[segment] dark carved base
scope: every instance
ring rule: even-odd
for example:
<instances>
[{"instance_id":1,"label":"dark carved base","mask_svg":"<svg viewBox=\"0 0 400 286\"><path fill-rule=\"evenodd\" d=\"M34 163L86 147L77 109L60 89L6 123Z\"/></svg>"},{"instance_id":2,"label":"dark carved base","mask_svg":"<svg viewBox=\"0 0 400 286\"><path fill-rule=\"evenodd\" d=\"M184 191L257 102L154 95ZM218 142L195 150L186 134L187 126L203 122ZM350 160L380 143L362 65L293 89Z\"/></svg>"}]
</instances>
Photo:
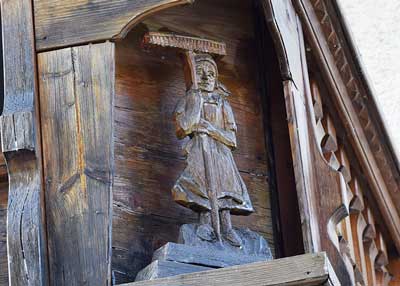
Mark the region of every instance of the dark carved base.
<instances>
[{"instance_id":1,"label":"dark carved base","mask_svg":"<svg viewBox=\"0 0 400 286\"><path fill-rule=\"evenodd\" d=\"M219 243L206 241L201 239L196 233L197 232L198 224L186 224L181 226L178 241L178 243L186 245L200 247L204 249L215 251L224 251L225 253L229 253L241 255L252 255L265 257L268 261L272 259L272 255L267 242L262 236L255 232L247 228L234 228L239 237L241 241L242 247L237 247L233 246L227 241L223 240L222 247Z\"/></svg>"},{"instance_id":2,"label":"dark carved base","mask_svg":"<svg viewBox=\"0 0 400 286\"><path fill-rule=\"evenodd\" d=\"M212 242L204 241L196 235L198 224L188 224L182 226L180 230L179 243L168 243L154 252L152 263L138 273L135 281L148 280L194 272L204 271L219 268L251 263L261 261L267 261L272 260L271 252L265 239L260 235L248 229L235 229L242 242L242 247L234 247L226 241L223 241L222 245L216 242Z\"/></svg>"}]
</instances>

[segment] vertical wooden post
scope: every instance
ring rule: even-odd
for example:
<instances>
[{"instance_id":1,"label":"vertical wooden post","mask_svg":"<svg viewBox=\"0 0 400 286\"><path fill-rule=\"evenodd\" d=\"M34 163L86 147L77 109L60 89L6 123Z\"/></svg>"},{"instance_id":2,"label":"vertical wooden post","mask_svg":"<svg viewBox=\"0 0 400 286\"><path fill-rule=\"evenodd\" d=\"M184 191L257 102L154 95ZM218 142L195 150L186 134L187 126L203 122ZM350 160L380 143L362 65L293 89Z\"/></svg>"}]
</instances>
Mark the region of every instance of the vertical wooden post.
<instances>
[{"instance_id":1,"label":"vertical wooden post","mask_svg":"<svg viewBox=\"0 0 400 286\"><path fill-rule=\"evenodd\" d=\"M41 106L41 114L43 150L47 219L50 280L51 285L110 285L110 279L113 159L113 134L114 66L114 43L105 43L68 48L38 54L38 65Z\"/></svg>"},{"instance_id":2,"label":"vertical wooden post","mask_svg":"<svg viewBox=\"0 0 400 286\"><path fill-rule=\"evenodd\" d=\"M46 267L46 247L44 231L42 195L42 175L39 120L37 110L38 106L37 102L34 39L31 1L21 0L1 1L1 15L3 50L4 90L4 107L0 122L1 130L1 147L6 159L9 178L9 192L7 222L7 242L9 273L9 284L14 286L37 285L45 285L47 280Z\"/></svg>"}]
</instances>

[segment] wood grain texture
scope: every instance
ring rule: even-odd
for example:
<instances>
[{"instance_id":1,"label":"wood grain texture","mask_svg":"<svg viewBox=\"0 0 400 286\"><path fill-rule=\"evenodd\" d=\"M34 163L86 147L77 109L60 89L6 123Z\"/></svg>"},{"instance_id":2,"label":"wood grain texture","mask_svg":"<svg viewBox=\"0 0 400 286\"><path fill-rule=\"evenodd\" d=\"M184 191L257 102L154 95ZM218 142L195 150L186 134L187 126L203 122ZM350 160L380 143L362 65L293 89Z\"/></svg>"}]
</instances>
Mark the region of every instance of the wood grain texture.
<instances>
[{"instance_id":1,"label":"wood grain texture","mask_svg":"<svg viewBox=\"0 0 400 286\"><path fill-rule=\"evenodd\" d=\"M310 144L310 132L308 124L308 117L305 102L305 94L306 85L304 76L308 72L303 70L304 66L304 59L302 53L304 46L301 26L296 13L290 1L281 1L270 0L266 1L261 1L265 18L274 41L279 58L281 75L282 76L286 109L295 179L303 234L304 248L306 252L314 252L320 249L317 218L316 213L315 206L313 206L315 187L315 176L313 172L312 151Z\"/></svg>"},{"instance_id":2,"label":"wood grain texture","mask_svg":"<svg viewBox=\"0 0 400 286\"><path fill-rule=\"evenodd\" d=\"M256 87L255 78L255 47L251 13L251 1L216 1L207 0L197 2L190 6L178 7L164 11L138 26L122 41L116 44L116 94L115 117L115 157L116 161L114 199L113 234L113 271L116 283L133 281L137 272L149 264L154 250L169 241L176 242L180 224L197 222L197 216L191 211L177 205L172 199L171 189L185 165L182 149L187 140L180 141L176 139L172 115L179 98L185 95L185 84L181 61L175 52L149 53L142 50L140 43L145 32L149 29L167 29L179 33L184 32L194 35L227 42L227 56L218 62L221 80L232 92L230 100L238 127L237 140L238 148L234 153L235 160L248 189L256 212L249 216L233 217L233 224L238 227L245 226L262 234L268 241L273 250L274 245L269 193L267 152L264 139L263 114L260 95Z\"/></svg>"},{"instance_id":3,"label":"wood grain texture","mask_svg":"<svg viewBox=\"0 0 400 286\"><path fill-rule=\"evenodd\" d=\"M3 59L4 81L5 85L4 94L3 113L0 119L2 148L3 152L19 150L20 149L34 149L33 118L32 113L34 109L35 76L34 43L33 34L32 9L30 1L2 1L1 4L2 15L1 20L2 26L3 48ZM21 35L20 41L15 40L16 35Z\"/></svg>"},{"instance_id":4,"label":"wood grain texture","mask_svg":"<svg viewBox=\"0 0 400 286\"><path fill-rule=\"evenodd\" d=\"M70 46L85 43L116 38L123 38L130 29L148 15L167 8L179 5L191 3L192 0L98 0L91 1L83 0L74 1L53 0L34 0L35 31L36 43L38 51L53 49L57 47Z\"/></svg>"},{"instance_id":5,"label":"wood grain texture","mask_svg":"<svg viewBox=\"0 0 400 286\"><path fill-rule=\"evenodd\" d=\"M319 133L317 137L316 119L321 116L321 111L315 117L313 108L317 95L312 98L306 62L305 47L300 22L290 1L264 1L264 8L265 14L275 39L276 47L282 51L277 53L284 57L281 61L281 70L283 81L290 136L300 209L301 220L303 224L303 234L306 251L315 251L321 249L327 252L340 281L344 285L352 285L354 281L350 255L342 255L344 239L340 245L336 229L340 221L348 216L348 204L346 184L341 174L330 166L324 157L323 153L333 153L337 148L335 131L330 120L317 120L320 125Z\"/></svg>"},{"instance_id":6,"label":"wood grain texture","mask_svg":"<svg viewBox=\"0 0 400 286\"><path fill-rule=\"evenodd\" d=\"M114 44L108 42L103 44L89 45L38 54L38 64L44 151L45 181L50 279L51 285L110 285L111 244L111 219L113 164L113 134L114 62Z\"/></svg>"},{"instance_id":7,"label":"wood grain texture","mask_svg":"<svg viewBox=\"0 0 400 286\"><path fill-rule=\"evenodd\" d=\"M207 285L212 286L216 285L249 286L296 285L326 285L339 286L337 279L331 270L328 259L325 253L319 253L315 254L309 254L274 260L269 262L262 262L197 273L187 274L152 281L148 281L125 284L120 284L126 286L155 286L172 285L199 286Z\"/></svg>"},{"instance_id":8,"label":"wood grain texture","mask_svg":"<svg viewBox=\"0 0 400 286\"><path fill-rule=\"evenodd\" d=\"M8 265L7 246L6 242L7 234L7 229L6 225L7 215L8 193L8 182L0 183L0 286L9 286L8 277Z\"/></svg>"},{"instance_id":9,"label":"wood grain texture","mask_svg":"<svg viewBox=\"0 0 400 286\"><path fill-rule=\"evenodd\" d=\"M43 257L45 252L43 242L43 237L44 229L42 221L42 211L39 204L41 200L40 196L41 190L40 178L36 158L33 152L27 151L17 151L19 152L5 154L9 173L9 195L7 214L7 237L9 276L11 285L45 285L46 277L46 272Z\"/></svg>"},{"instance_id":10,"label":"wood grain texture","mask_svg":"<svg viewBox=\"0 0 400 286\"><path fill-rule=\"evenodd\" d=\"M47 276L46 269L46 244L44 238L42 193L40 152L40 132L38 128L35 103L37 99L36 84L36 77L32 9L32 1L1 1L1 13L3 52L4 96L3 114L0 119L2 148L6 160L9 173L9 183L7 219L7 241L9 280L10 285L45 285Z\"/></svg>"},{"instance_id":11,"label":"wood grain texture","mask_svg":"<svg viewBox=\"0 0 400 286\"><path fill-rule=\"evenodd\" d=\"M343 34L339 34L336 25L338 20L332 20L336 12L332 9L328 10L332 3L323 1L311 1L293 0L303 24L306 37L315 56L319 71L332 97L332 102L343 122L350 142L363 173L367 180L373 196L387 228L391 235L393 243L400 251L400 222L398 196L398 183L393 181L395 177L391 170L398 174L398 169L391 164L392 160L381 143L384 136L378 133L376 129L376 120L371 117L368 106L372 104L372 100L368 100L371 104L366 104L363 99L368 97L359 82L359 77L354 71L349 63L347 54L348 44L343 38ZM387 170L386 173L380 170Z\"/></svg>"},{"instance_id":12,"label":"wood grain texture","mask_svg":"<svg viewBox=\"0 0 400 286\"><path fill-rule=\"evenodd\" d=\"M272 151L269 155L271 196L271 202L273 221L275 225L274 231L276 247L276 257L285 257L297 255L304 253L304 246L302 228L297 193L293 191L296 187L291 150L288 124L282 80L277 53L264 16L264 12L258 4L256 7L256 36L258 40L258 67L260 75L259 85L263 95L263 103L266 116L263 125L271 128L266 129L266 141L270 144Z\"/></svg>"}]
</instances>

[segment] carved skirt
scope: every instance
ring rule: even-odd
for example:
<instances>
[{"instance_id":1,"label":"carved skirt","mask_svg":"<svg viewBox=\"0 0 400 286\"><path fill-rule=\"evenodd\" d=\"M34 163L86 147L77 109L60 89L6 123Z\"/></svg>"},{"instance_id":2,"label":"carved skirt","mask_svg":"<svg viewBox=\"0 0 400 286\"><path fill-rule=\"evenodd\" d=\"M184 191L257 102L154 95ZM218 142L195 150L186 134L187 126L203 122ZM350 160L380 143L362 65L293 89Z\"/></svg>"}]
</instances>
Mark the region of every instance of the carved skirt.
<instances>
[{"instance_id":1,"label":"carved skirt","mask_svg":"<svg viewBox=\"0 0 400 286\"><path fill-rule=\"evenodd\" d=\"M254 211L245 185L235 164L231 149L222 143L206 135L195 135L184 148L187 154L186 161L186 167L175 184L172 190L173 197L176 202L197 211L206 211L211 209L210 205L209 196L210 190L217 198L219 209L229 209L232 214L239 214L244 215L249 214ZM207 173L205 168L210 169Z\"/></svg>"}]
</instances>

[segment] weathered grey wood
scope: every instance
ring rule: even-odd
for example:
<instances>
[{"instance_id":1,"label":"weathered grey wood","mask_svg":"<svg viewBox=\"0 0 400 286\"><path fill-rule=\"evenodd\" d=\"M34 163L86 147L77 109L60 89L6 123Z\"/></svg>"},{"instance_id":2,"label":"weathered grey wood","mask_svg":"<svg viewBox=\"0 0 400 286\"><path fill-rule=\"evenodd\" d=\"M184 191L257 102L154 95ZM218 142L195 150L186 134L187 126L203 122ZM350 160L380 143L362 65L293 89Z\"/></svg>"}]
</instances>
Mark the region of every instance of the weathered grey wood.
<instances>
[{"instance_id":1,"label":"weathered grey wood","mask_svg":"<svg viewBox=\"0 0 400 286\"><path fill-rule=\"evenodd\" d=\"M45 246L42 239L44 228L41 220L42 214L39 206L41 189L40 178L35 159L34 153L27 151L19 151L19 152L6 154L7 162L9 173L9 194L7 220L7 237L8 255L9 275L10 285L46 285L45 269L43 263Z\"/></svg>"},{"instance_id":2,"label":"weathered grey wood","mask_svg":"<svg viewBox=\"0 0 400 286\"><path fill-rule=\"evenodd\" d=\"M215 259L220 263L214 266L225 267L238 264L242 264L264 260L269 260L273 259L270 248L268 243L262 235L245 227L239 228L235 227L234 230L241 242L241 247L234 246L228 241L223 240L222 244L217 244L213 241L207 241L198 236L199 224L185 224L180 227L178 241L179 244L183 244L190 247L194 247L193 251L196 252L196 248L205 249L212 253L203 253L202 256L208 260ZM226 257L226 261L222 258L217 258L221 255ZM221 252L226 253L222 255ZM193 263L197 263L194 260Z\"/></svg>"},{"instance_id":3,"label":"weathered grey wood","mask_svg":"<svg viewBox=\"0 0 400 286\"><path fill-rule=\"evenodd\" d=\"M33 26L31 1L18 0L16 1L1 1L1 14L3 49L4 93L4 104L2 116L0 120L2 148L6 159L9 176L8 212L7 217L7 240L9 279L10 285L46 285L46 244L44 239L43 206L41 196L42 187L41 180L40 143L39 145L40 132L38 128L35 101L37 96Z\"/></svg>"},{"instance_id":4,"label":"weathered grey wood","mask_svg":"<svg viewBox=\"0 0 400 286\"><path fill-rule=\"evenodd\" d=\"M225 249L219 250L208 248L192 246L181 244L177 244L169 242L158 250L156 250L153 256L153 261L157 260L164 261L171 261L201 265L214 268L220 268L244 264L254 263L254 262L271 260L271 257L241 254L230 251Z\"/></svg>"},{"instance_id":5,"label":"weathered grey wood","mask_svg":"<svg viewBox=\"0 0 400 286\"><path fill-rule=\"evenodd\" d=\"M44 50L58 47L67 46L116 38L123 38L130 29L134 25L150 14L167 8L193 2L193 0L99 0L90 1L82 0L75 1L53 0L34 0L34 5L36 45L38 50Z\"/></svg>"},{"instance_id":6,"label":"weathered grey wood","mask_svg":"<svg viewBox=\"0 0 400 286\"><path fill-rule=\"evenodd\" d=\"M151 280L183 274L203 271L212 270L213 268L190 264L176 262L174 261L164 261L156 260L140 271L136 277L135 281L140 281Z\"/></svg>"},{"instance_id":7,"label":"weathered grey wood","mask_svg":"<svg viewBox=\"0 0 400 286\"><path fill-rule=\"evenodd\" d=\"M33 130L34 122L33 112L27 111L25 112L17 112L10 114L6 114L2 115L0 122L1 126L1 147L3 152L7 152L11 151L24 149L33 150L35 146Z\"/></svg>"},{"instance_id":8,"label":"weathered grey wood","mask_svg":"<svg viewBox=\"0 0 400 286\"><path fill-rule=\"evenodd\" d=\"M280 259L275 260L268 262L259 262L251 264L197 273L186 274L162 279L124 284L120 285L129 286L156 286L171 285L200 286L207 285L211 286L216 285L245 286L297 285L340 285L337 281L336 275L332 270L327 257L325 253L318 253L316 254L309 254Z\"/></svg>"},{"instance_id":9,"label":"weathered grey wood","mask_svg":"<svg viewBox=\"0 0 400 286\"><path fill-rule=\"evenodd\" d=\"M23 149L33 149L34 136L33 131L33 123L32 116L28 114L34 111L35 75L34 44L33 34L32 9L30 1L18 0L20 1L1 1L1 8L2 12L1 16L3 47L4 52L3 57L4 83L4 103L1 121L1 127L2 151L5 152Z\"/></svg>"},{"instance_id":10,"label":"weathered grey wood","mask_svg":"<svg viewBox=\"0 0 400 286\"><path fill-rule=\"evenodd\" d=\"M114 81L114 43L106 43L70 48L38 54L39 80L43 137L45 180L50 279L51 285L110 285L111 245L111 222L113 163L113 134L112 130L113 116Z\"/></svg>"}]
</instances>

